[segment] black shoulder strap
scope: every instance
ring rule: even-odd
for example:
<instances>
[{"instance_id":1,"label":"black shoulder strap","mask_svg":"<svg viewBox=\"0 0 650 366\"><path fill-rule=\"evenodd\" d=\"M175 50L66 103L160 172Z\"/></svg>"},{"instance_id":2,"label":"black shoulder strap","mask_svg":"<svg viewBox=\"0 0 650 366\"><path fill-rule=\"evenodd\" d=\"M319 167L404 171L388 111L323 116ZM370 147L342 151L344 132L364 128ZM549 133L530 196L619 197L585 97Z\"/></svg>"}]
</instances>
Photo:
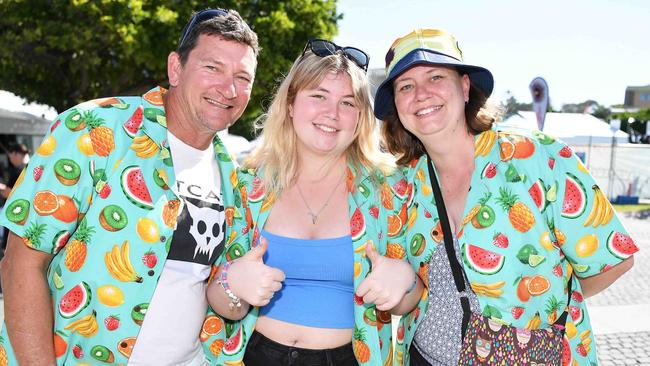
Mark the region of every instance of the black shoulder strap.
<instances>
[{"instance_id":1,"label":"black shoulder strap","mask_svg":"<svg viewBox=\"0 0 650 366\"><path fill-rule=\"evenodd\" d=\"M455 284L458 292L462 294L466 289L463 274L463 269L456 256L453 244L453 238L440 186L436 177L430 157L427 154L429 176L436 203L438 214L442 229L446 252L450 263ZM464 337L471 312L467 296L462 295L460 299L463 312L462 335ZM565 310L554 324L564 327L569 313ZM571 299L573 275L572 273L567 285L568 298L567 303L567 309Z\"/></svg>"},{"instance_id":2,"label":"black shoulder strap","mask_svg":"<svg viewBox=\"0 0 650 366\"><path fill-rule=\"evenodd\" d=\"M559 325L564 329L564 327L568 317L568 309L571 299L572 291L572 287L573 275L572 273L569 279L567 286L568 297L566 307L564 312L558 318L554 324Z\"/></svg>"},{"instance_id":3,"label":"black shoulder strap","mask_svg":"<svg viewBox=\"0 0 650 366\"><path fill-rule=\"evenodd\" d=\"M453 235L451 231L449 220L439 184L435 173L432 164L430 157L428 157L428 164L429 176L436 203L436 207L438 212L438 217L441 223L446 252L450 263L456 287L458 292L462 292L466 290L464 279L462 273L462 268L455 254L455 250L453 246Z\"/></svg>"},{"instance_id":4,"label":"black shoulder strap","mask_svg":"<svg viewBox=\"0 0 650 366\"><path fill-rule=\"evenodd\" d=\"M457 290L460 294L466 291L462 267L457 258L455 252L453 245L453 238L449 221L441 191L438 181L433 168L431 158L427 155L428 168L430 180L436 203L436 206L443 233L443 238L447 255ZM465 335L471 313L468 297L463 294L460 298L461 306L463 311L462 330L462 338Z\"/></svg>"}]
</instances>

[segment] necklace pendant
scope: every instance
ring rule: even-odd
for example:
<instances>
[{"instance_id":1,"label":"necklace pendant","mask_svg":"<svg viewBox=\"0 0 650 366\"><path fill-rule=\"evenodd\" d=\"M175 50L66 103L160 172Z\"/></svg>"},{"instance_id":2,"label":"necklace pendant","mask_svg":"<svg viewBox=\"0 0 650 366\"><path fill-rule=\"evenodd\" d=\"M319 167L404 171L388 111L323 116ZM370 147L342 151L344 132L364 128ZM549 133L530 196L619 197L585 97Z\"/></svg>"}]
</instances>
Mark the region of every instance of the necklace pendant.
<instances>
[{"instance_id":1,"label":"necklace pendant","mask_svg":"<svg viewBox=\"0 0 650 366\"><path fill-rule=\"evenodd\" d=\"M315 225L317 221L317 215L312 214L310 213L311 218L312 216L312 221L313 225Z\"/></svg>"}]
</instances>

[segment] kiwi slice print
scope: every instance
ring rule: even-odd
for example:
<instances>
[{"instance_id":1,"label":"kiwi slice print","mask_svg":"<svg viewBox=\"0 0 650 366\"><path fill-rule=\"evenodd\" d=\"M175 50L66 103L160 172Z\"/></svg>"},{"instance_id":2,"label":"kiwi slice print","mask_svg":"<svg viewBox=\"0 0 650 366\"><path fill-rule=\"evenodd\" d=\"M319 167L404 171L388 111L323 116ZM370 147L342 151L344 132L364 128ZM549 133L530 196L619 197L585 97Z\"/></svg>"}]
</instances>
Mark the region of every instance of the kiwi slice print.
<instances>
[{"instance_id":1,"label":"kiwi slice print","mask_svg":"<svg viewBox=\"0 0 650 366\"><path fill-rule=\"evenodd\" d=\"M134 322L139 325L142 325L145 316L148 308L149 303L143 303L135 306L131 312L131 316Z\"/></svg>"},{"instance_id":2,"label":"kiwi slice print","mask_svg":"<svg viewBox=\"0 0 650 366\"><path fill-rule=\"evenodd\" d=\"M81 172L79 165L74 161L70 159L59 159L54 165L54 169L55 175L60 182L65 185L68 186L74 185L78 182Z\"/></svg>"},{"instance_id":3,"label":"kiwi slice print","mask_svg":"<svg viewBox=\"0 0 650 366\"><path fill-rule=\"evenodd\" d=\"M95 359L102 362L111 363L114 361L114 356L112 352L106 347L101 345L96 345L92 347L91 352L91 356Z\"/></svg>"},{"instance_id":4,"label":"kiwi slice print","mask_svg":"<svg viewBox=\"0 0 650 366\"><path fill-rule=\"evenodd\" d=\"M425 246L425 240L424 236L420 233L416 233L411 240L410 245L410 249L411 255L416 256L417 256L421 255L424 250Z\"/></svg>"},{"instance_id":5,"label":"kiwi slice print","mask_svg":"<svg viewBox=\"0 0 650 366\"><path fill-rule=\"evenodd\" d=\"M226 253L226 260L231 261L244 255L245 251L242 245L238 243L233 243L228 249Z\"/></svg>"},{"instance_id":6,"label":"kiwi slice print","mask_svg":"<svg viewBox=\"0 0 650 366\"><path fill-rule=\"evenodd\" d=\"M5 212L7 219L10 221L21 225L25 223L26 220L29 213L29 209L30 205L29 201L22 199L17 199L9 204Z\"/></svg>"},{"instance_id":7,"label":"kiwi slice print","mask_svg":"<svg viewBox=\"0 0 650 366\"><path fill-rule=\"evenodd\" d=\"M128 224L128 220L125 211L120 207L116 205L108 205L100 212L99 216L99 220L100 224L105 230L113 232L118 231L124 228Z\"/></svg>"},{"instance_id":8,"label":"kiwi slice print","mask_svg":"<svg viewBox=\"0 0 650 366\"><path fill-rule=\"evenodd\" d=\"M160 169L154 169L153 174L153 179L156 185L157 185L163 189L163 190L167 190L169 188L163 176L166 178L166 174L164 170Z\"/></svg>"},{"instance_id":9,"label":"kiwi slice print","mask_svg":"<svg viewBox=\"0 0 650 366\"><path fill-rule=\"evenodd\" d=\"M83 115L77 110L73 110L66 118L64 122L66 127L73 131L78 131L84 129L86 126L86 121Z\"/></svg>"},{"instance_id":10,"label":"kiwi slice print","mask_svg":"<svg viewBox=\"0 0 650 366\"><path fill-rule=\"evenodd\" d=\"M483 205L480 209L476 215L476 219L481 228L485 228L490 226L494 223L496 219L496 215L494 211L491 207Z\"/></svg>"}]
</instances>

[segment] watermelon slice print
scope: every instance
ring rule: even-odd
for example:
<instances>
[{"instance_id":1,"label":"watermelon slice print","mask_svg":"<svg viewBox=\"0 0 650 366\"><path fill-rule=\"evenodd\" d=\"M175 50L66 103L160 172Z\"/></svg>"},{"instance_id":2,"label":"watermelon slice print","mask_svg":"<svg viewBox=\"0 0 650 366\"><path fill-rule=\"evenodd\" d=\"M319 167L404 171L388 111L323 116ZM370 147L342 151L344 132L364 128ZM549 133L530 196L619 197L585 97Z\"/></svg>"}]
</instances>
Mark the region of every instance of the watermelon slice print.
<instances>
[{"instance_id":1,"label":"watermelon slice print","mask_svg":"<svg viewBox=\"0 0 650 366\"><path fill-rule=\"evenodd\" d=\"M365 223L363 215L358 207L353 214L350 223L351 232L352 240L355 241L359 240L363 236L365 232Z\"/></svg>"},{"instance_id":2,"label":"watermelon slice print","mask_svg":"<svg viewBox=\"0 0 650 366\"><path fill-rule=\"evenodd\" d=\"M407 183L405 179L402 179L399 181L391 187L391 189L396 196L403 200L406 196L408 192L408 187Z\"/></svg>"},{"instance_id":3,"label":"watermelon slice print","mask_svg":"<svg viewBox=\"0 0 650 366\"><path fill-rule=\"evenodd\" d=\"M245 333L241 327L240 327L238 331L231 337L227 339L223 347L223 355L233 355L237 354L242 351L244 345L246 340Z\"/></svg>"},{"instance_id":4,"label":"watermelon slice print","mask_svg":"<svg viewBox=\"0 0 650 366\"><path fill-rule=\"evenodd\" d=\"M124 123L123 127L125 131L130 138L134 138L137 134L138 131L142 124L143 118L143 107L139 106L130 118Z\"/></svg>"},{"instance_id":5,"label":"watermelon slice print","mask_svg":"<svg viewBox=\"0 0 650 366\"><path fill-rule=\"evenodd\" d=\"M71 318L75 316L85 309L89 304L92 297L92 293L88 284L83 281L68 291L60 300L58 308L60 315L65 318Z\"/></svg>"},{"instance_id":6,"label":"watermelon slice print","mask_svg":"<svg viewBox=\"0 0 650 366\"><path fill-rule=\"evenodd\" d=\"M151 210L154 208L150 194L145 182L141 169L137 166L129 166L123 170L121 177L121 187L126 197L135 205L144 209Z\"/></svg>"},{"instance_id":7,"label":"watermelon slice print","mask_svg":"<svg viewBox=\"0 0 650 366\"><path fill-rule=\"evenodd\" d=\"M547 205L546 193L544 183L541 179L537 179L529 189L528 191L535 204L541 213L544 211Z\"/></svg>"},{"instance_id":8,"label":"watermelon slice print","mask_svg":"<svg viewBox=\"0 0 650 366\"><path fill-rule=\"evenodd\" d=\"M625 259L629 257L633 254L638 251L638 247L635 244L631 237L625 234L618 232L612 232L608 237L606 245L611 254L620 259Z\"/></svg>"},{"instance_id":9,"label":"watermelon slice print","mask_svg":"<svg viewBox=\"0 0 650 366\"><path fill-rule=\"evenodd\" d=\"M265 195L264 186L260 178L258 177L257 177L253 179L252 186L253 188L248 195L248 199L251 203L258 202L265 198Z\"/></svg>"},{"instance_id":10,"label":"watermelon slice print","mask_svg":"<svg viewBox=\"0 0 650 366\"><path fill-rule=\"evenodd\" d=\"M492 275L498 273L502 268L505 261L504 257L494 252L489 251L471 244L466 244L463 249L463 258L466 264L474 271L486 275Z\"/></svg>"},{"instance_id":11,"label":"watermelon slice print","mask_svg":"<svg viewBox=\"0 0 650 366\"><path fill-rule=\"evenodd\" d=\"M587 195L584 187L578 178L570 173L567 173L565 186L566 185L564 197L562 205L562 216L567 218L574 219L583 214L587 205Z\"/></svg>"}]
</instances>

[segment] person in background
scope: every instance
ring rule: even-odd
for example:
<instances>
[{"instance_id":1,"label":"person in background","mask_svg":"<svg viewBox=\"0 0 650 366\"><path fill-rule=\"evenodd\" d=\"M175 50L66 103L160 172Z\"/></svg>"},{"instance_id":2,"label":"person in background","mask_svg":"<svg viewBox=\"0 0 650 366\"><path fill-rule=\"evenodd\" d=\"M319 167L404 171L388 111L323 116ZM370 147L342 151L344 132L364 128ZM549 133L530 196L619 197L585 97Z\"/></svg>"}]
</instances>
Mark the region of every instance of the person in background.
<instances>
[{"instance_id":1,"label":"person in background","mask_svg":"<svg viewBox=\"0 0 650 366\"><path fill-rule=\"evenodd\" d=\"M6 151L9 163L7 169L7 178L6 183L0 183L0 201L3 207L5 201L9 196L22 171L29 161L30 153L25 145L17 142L13 142L8 144ZM7 234L5 230L2 230L1 235L1 239L2 241L0 245L3 251L6 249L7 239Z\"/></svg>"},{"instance_id":2,"label":"person in background","mask_svg":"<svg viewBox=\"0 0 650 366\"><path fill-rule=\"evenodd\" d=\"M278 90L266 116L261 121L263 141L243 166L237 185L241 187L239 205L227 208L235 229L226 249L229 262L220 267L208 292L209 300L217 312L227 318L244 320L234 327L222 353L222 362L244 362L247 366L268 365L383 365L392 363L391 313L402 314L416 305L423 288L414 271L403 258L405 250L402 234L407 221L405 199L408 194L403 176L395 171L392 157L379 151L378 131L372 113L366 70L369 58L361 50L351 47L341 47L329 41L316 39L308 42L301 56L297 58Z\"/></svg>"},{"instance_id":3,"label":"person in background","mask_svg":"<svg viewBox=\"0 0 650 366\"><path fill-rule=\"evenodd\" d=\"M504 353L518 353L505 364L533 364L545 356L579 365L597 365L596 348L584 299L602 291L632 267L634 253L638 250L596 182L566 144L539 131L517 132L502 130L494 123L497 115L487 102L495 81L487 69L465 63L457 41L451 34L437 29L420 29L396 40L386 55L386 80L379 86L375 102L375 116L384 121L383 134L389 151L396 155L415 193L408 216L415 223L407 229L407 243L422 243L422 249L408 252L406 256L428 286L428 295L410 315L402 318L398 334L404 334L404 339L397 339L397 355L404 354L403 365L495 364ZM553 339L545 344L541 339L551 334Z\"/></svg>"},{"instance_id":4,"label":"person in background","mask_svg":"<svg viewBox=\"0 0 650 366\"><path fill-rule=\"evenodd\" d=\"M0 217L1 223L11 231L1 270L5 299L5 323L0 340L0 354L10 365L115 364L144 365L206 365L210 362L203 349L200 336L208 306L206 296L207 282L212 266L222 258L224 243L224 206L232 205L234 194L229 178L235 167L216 133L235 123L248 104L255 75L258 50L257 36L235 10L209 9L194 14L184 28L177 49L166 58L170 90L157 87L140 96L103 98L82 103L59 115L18 182Z\"/></svg>"},{"instance_id":5,"label":"person in background","mask_svg":"<svg viewBox=\"0 0 650 366\"><path fill-rule=\"evenodd\" d=\"M8 144L7 149L7 154L9 162L7 169L7 180L4 186L0 188L0 193L5 200L8 197L13 187L22 171L29 161L30 153L26 146L20 143L13 142Z\"/></svg>"}]
</instances>

